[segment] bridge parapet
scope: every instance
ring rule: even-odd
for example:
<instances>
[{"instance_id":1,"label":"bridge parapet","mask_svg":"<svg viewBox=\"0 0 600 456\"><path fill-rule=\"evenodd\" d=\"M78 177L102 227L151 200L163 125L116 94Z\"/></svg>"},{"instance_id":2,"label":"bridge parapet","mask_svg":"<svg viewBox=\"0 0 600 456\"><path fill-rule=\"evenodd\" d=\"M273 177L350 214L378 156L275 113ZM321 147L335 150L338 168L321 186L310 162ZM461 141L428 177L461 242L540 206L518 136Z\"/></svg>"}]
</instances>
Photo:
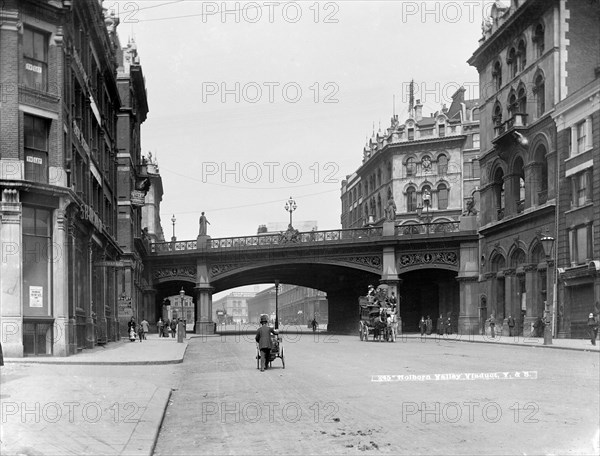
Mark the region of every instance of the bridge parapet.
<instances>
[{"instance_id":1,"label":"bridge parapet","mask_svg":"<svg viewBox=\"0 0 600 456\"><path fill-rule=\"evenodd\" d=\"M383 226L374 226L355 229L344 229L320 231L299 232L295 230L289 230L282 233L207 239L205 245L198 246L197 240L164 242L151 244L152 254L168 253L201 249L220 250L230 250L296 247L303 245L336 244L370 242L384 238ZM394 232L394 237L460 232L460 221L447 221L442 222L396 225Z\"/></svg>"}]
</instances>

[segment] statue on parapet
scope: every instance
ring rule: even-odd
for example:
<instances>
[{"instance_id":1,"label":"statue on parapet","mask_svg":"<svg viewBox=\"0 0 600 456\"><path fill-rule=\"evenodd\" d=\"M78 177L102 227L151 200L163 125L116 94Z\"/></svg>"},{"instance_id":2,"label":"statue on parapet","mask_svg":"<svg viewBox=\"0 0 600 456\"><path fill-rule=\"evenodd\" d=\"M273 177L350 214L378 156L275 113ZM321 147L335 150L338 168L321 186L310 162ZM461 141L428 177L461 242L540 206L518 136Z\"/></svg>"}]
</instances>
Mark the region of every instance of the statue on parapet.
<instances>
[{"instance_id":1,"label":"statue on parapet","mask_svg":"<svg viewBox=\"0 0 600 456\"><path fill-rule=\"evenodd\" d=\"M207 220L207 219L204 212L202 212L199 221L199 236L206 236L207 234L207 225L211 223Z\"/></svg>"},{"instance_id":2,"label":"statue on parapet","mask_svg":"<svg viewBox=\"0 0 600 456\"><path fill-rule=\"evenodd\" d=\"M389 198L388 201L385 211L386 220L389 221L395 221L396 215L396 211L397 207L393 198Z\"/></svg>"},{"instance_id":3,"label":"statue on parapet","mask_svg":"<svg viewBox=\"0 0 600 456\"><path fill-rule=\"evenodd\" d=\"M294 242L295 243L300 242L300 235L298 230L294 228L291 224L288 224L288 227L286 231L280 233L280 239L282 243Z\"/></svg>"}]
</instances>

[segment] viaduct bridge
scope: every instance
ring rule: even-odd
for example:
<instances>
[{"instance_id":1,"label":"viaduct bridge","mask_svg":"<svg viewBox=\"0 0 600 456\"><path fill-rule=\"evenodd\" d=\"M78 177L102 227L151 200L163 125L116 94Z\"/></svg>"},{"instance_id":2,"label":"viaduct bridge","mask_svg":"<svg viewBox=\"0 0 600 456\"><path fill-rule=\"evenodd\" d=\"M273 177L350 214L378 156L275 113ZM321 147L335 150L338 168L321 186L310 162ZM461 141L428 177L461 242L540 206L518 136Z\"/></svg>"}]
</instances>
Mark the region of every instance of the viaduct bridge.
<instances>
[{"instance_id":1,"label":"viaduct bridge","mask_svg":"<svg viewBox=\"0 0 600 456\"><path fill-rule=\"evenodd\" d=\"M461 217L460 221L437 223L396 225L392 222L358 229L300 232L294 230L282 233L212 239L208 236L199 236L196 240L153 243L145 263L148 267L157 306L161 305L164 297L177 294L182 287L188 295L193 296L196 308L195 333L211 333L214 327L212 320L212 294L245 285L279 282L319 289L327 293L330 332L356 332L358 321L358 296L366 294L368 284L387 284L400 298L400 314L405 330L415 330L421 315L451 316L455 330L477 325L477 304L471 302L472 290L478 279L478 240L475 217Z\"/></svg>"}]
</instances>

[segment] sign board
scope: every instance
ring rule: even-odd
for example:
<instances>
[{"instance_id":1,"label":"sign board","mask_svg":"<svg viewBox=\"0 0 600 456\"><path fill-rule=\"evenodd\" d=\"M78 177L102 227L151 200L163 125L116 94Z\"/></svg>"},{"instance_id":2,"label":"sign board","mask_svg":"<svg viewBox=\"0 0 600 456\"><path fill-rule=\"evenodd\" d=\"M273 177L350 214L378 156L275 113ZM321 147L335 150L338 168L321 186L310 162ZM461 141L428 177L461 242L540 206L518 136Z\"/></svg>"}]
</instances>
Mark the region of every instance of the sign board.
<instances>
[{"instance_id":1,"label":"sign board","mask_svg":"<svg viewBox=\"0 0 600 456\"><path fill-rule=\"evenodd\" d=\"M40 308L43 307L43 286L29 286L29 307L36 307Z\"/></svg>"},{"instance_id":2,"label":"sign board","mask_svg":"<svg viewBox=\"0 0 600 456\"><path fill-rule=\"evenodd\" d=\"M144 206L145 202L145 192L137 190L132 190L131 193L130 201L132 206Z\"/></svg>"},{"instance_id":3,"label":"sign board","mask_svg":"<svg viewBox=\"0 0 600 456\"><path fill-rule=\"evenodd\" d=\"M126 267L126 266L125 262L121 261L97 261L92 264L96 267Z\"/></svg>"}]
</instances>

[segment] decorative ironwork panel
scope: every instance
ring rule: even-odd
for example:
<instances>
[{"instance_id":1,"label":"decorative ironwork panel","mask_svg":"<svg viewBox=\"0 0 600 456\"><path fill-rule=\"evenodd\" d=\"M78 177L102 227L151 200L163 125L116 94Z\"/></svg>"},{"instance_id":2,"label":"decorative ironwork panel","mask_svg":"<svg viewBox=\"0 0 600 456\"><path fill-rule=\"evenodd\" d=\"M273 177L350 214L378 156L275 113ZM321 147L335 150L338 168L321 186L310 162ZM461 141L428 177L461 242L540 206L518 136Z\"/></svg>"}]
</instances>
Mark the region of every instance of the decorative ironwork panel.
<instances>
[{"instance_id":1,"label":"decorative ironwork panel","mask_svg":"<svg viewBox=\"0 0 600 456\"><path fill-rule=\"evenodd\" d=\"M441 252L408 253L400 255L399 261L400 265L400 268L404 268L412 266L419 266L431 264L440 264L458 267L458 255L456 251L443 251Z\"/></svg>"},{"instance_id":2,"label":"decorative ironwork panel","mask_svg":"<svg viewBox=\"0 0 600 456\"><path fill-rule=\"evenodd\" d=\"M154 279L161 279L175 277L185 277L190 278L195 280L196 276L196 266L180 266L182 267L162 268L153 270L153 275Z\"/></svg>"}]
</instances>

